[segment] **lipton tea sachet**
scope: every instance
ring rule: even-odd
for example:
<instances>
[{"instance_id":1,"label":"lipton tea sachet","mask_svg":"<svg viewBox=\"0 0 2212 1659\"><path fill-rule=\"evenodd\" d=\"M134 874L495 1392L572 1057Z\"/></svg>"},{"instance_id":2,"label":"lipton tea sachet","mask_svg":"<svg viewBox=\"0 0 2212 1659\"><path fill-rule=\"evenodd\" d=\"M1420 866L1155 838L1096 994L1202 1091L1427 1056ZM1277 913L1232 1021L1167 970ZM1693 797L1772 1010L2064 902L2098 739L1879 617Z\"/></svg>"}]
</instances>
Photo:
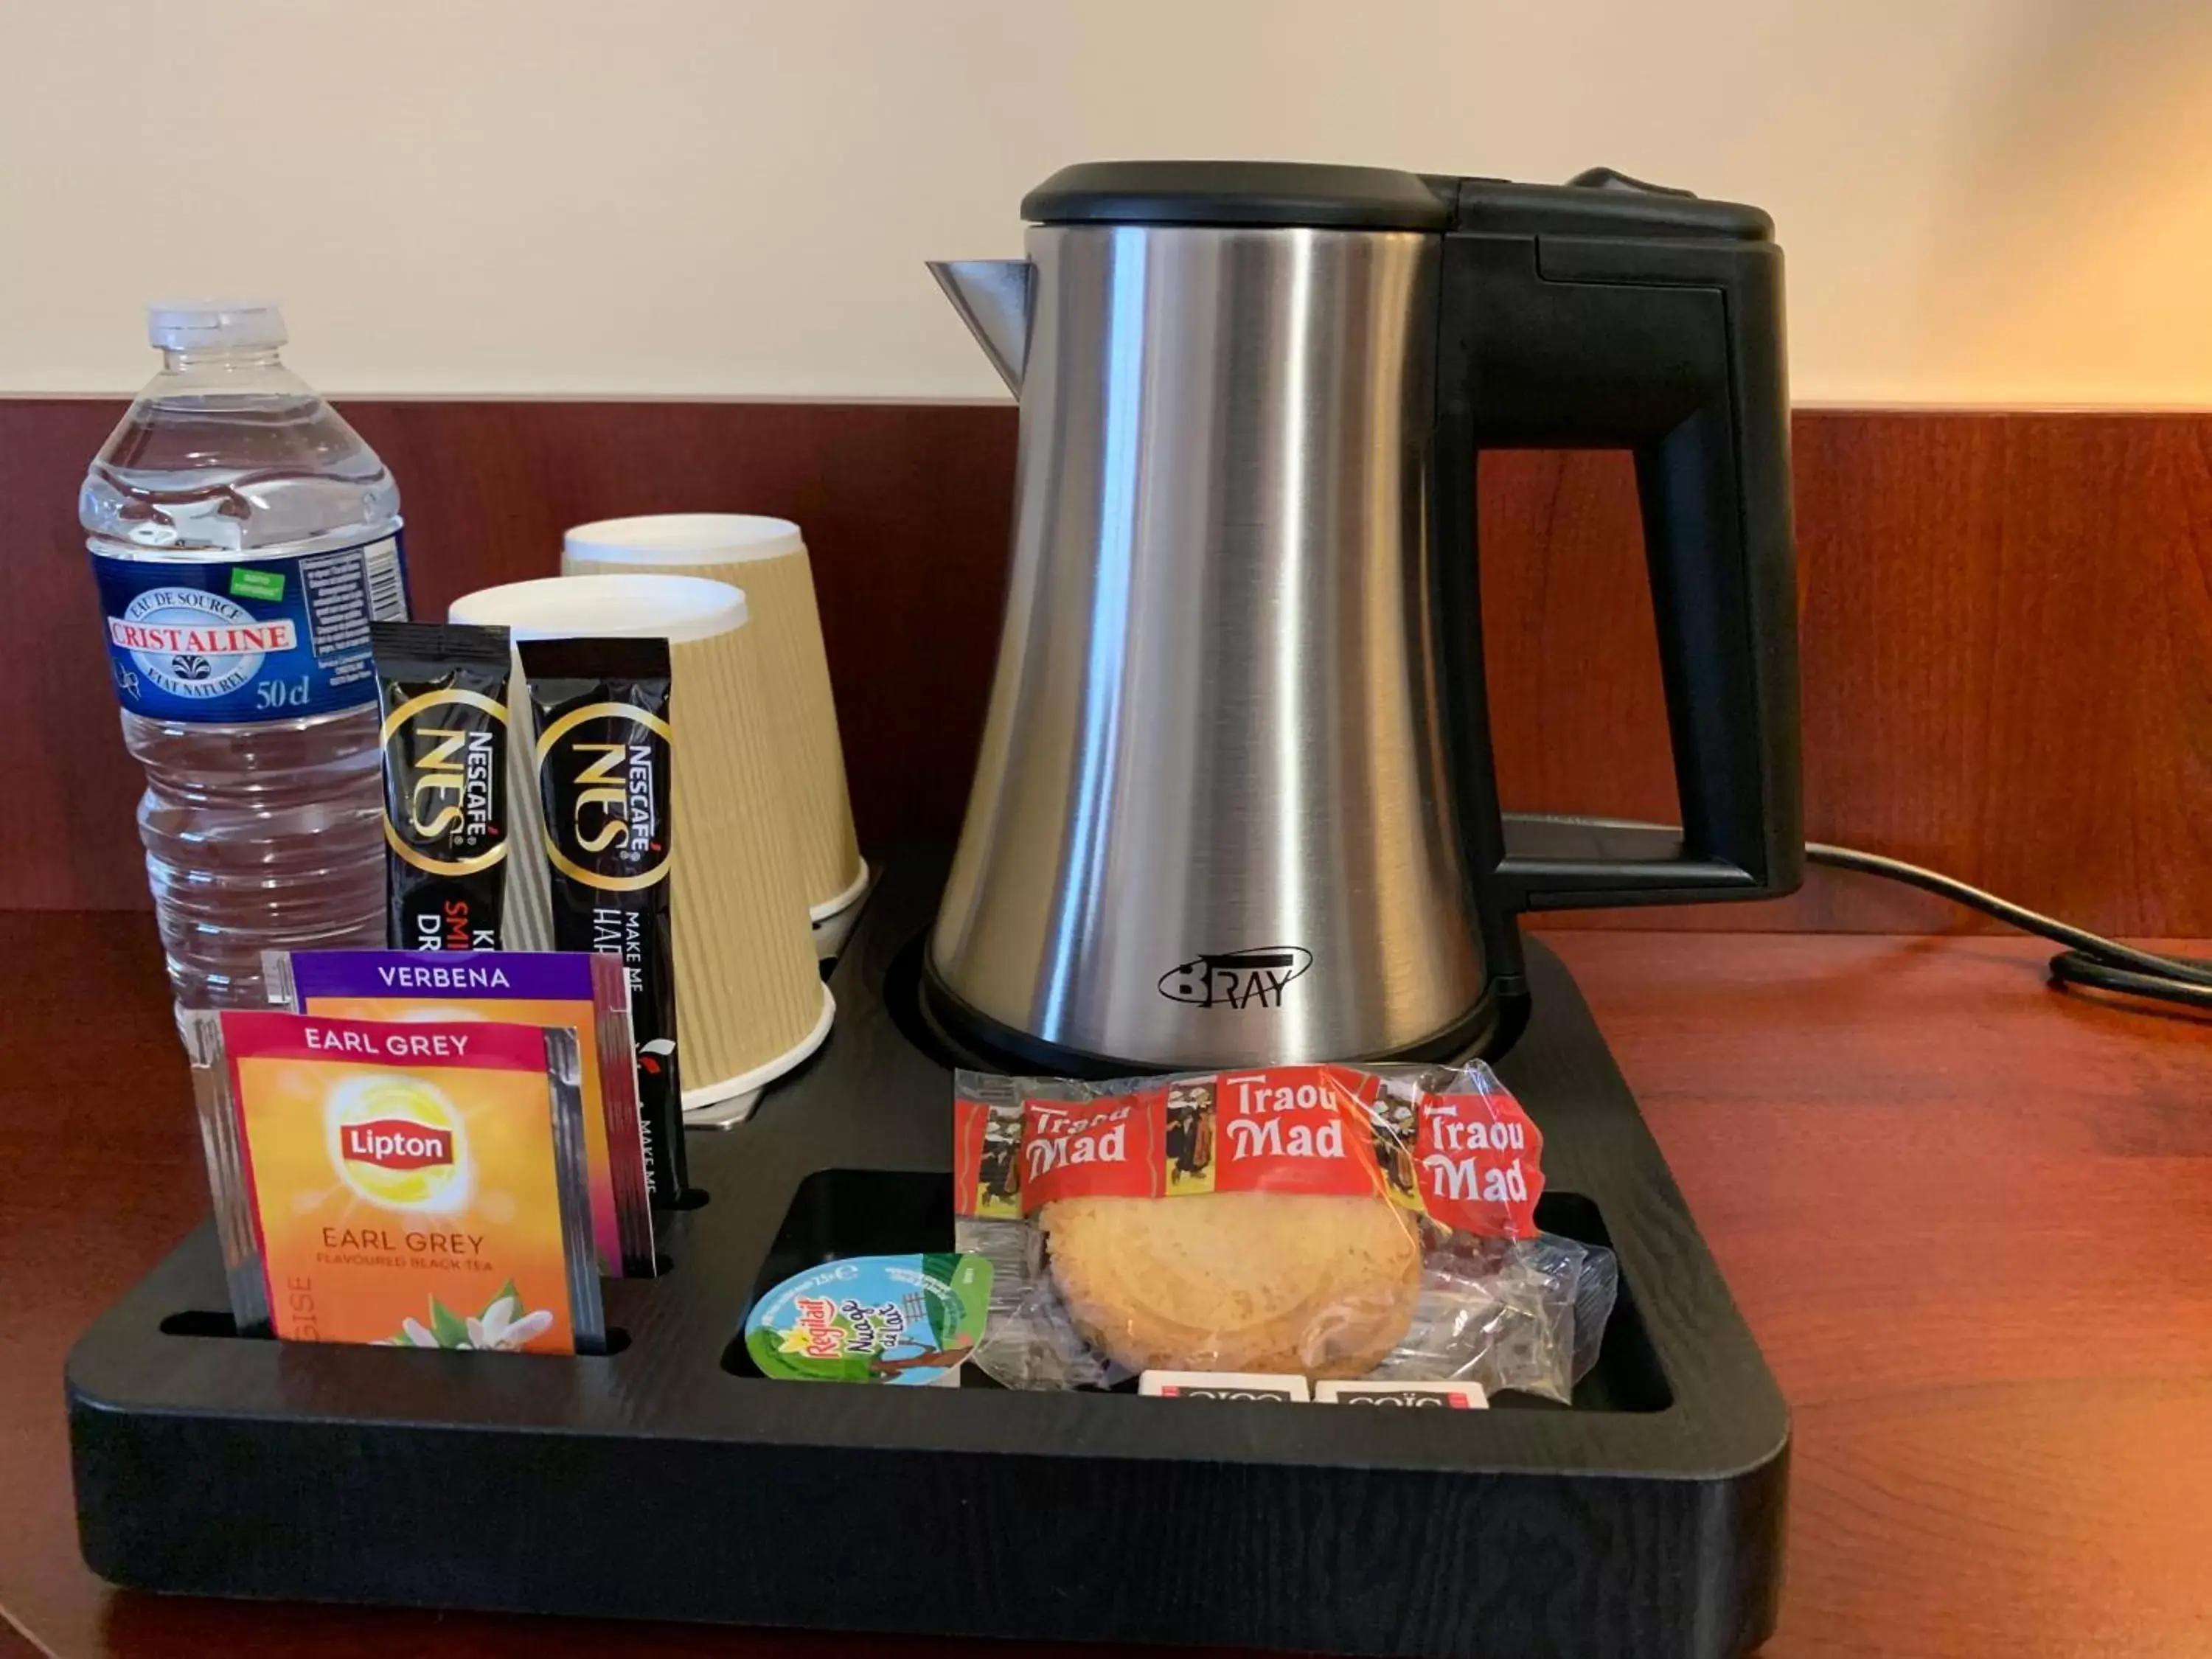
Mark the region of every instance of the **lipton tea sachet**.
<instances>
[{"instance_id":1,"label":"lipton tea sachet","mask_svg":"<svg viewBox=\"0 0 2212 1659\"><path fill-rule=\"evenodd\" d=\"M296 1340L546 1352L598 1352L605 1345L598 1274L591 1256L588 1193L575 1037L570 1031L485 1021L388 1022L231 1010L214 1023L219 1041L198 1048L211 1180L239 1329Z\"/></svg>"},{"instance_id":2,"label":"lipton tea sachet","mask_svg":"<svg viewBox=\"0 0 2212 1659\"><path fill-rule=\"evenodd\" d=\"M380 697L387 877L386 943L395 948L435 952L497 949L504 943L503 887L507 846L507 779L508 637L504 629L417 623L379 623L370 629Z\"/></svg>"},{"instance_id":3,"label":"lipton tea sachet","mask_svg":"<svg viewBox=\"0 0 2212 1659\"><path fill-rule=\"evenodd\" d=\"M299 1012L359 1019L482 1019L574 1030L579 1041L584 1129L591 1178L592 1241L602 1273L651 1277L655 1272L654 1233L639 1113L627 976L617 959L586 953L494 951L434 957L403 951L268 953L264 969L272 1000Z\"/></svg>"}]
</instances>

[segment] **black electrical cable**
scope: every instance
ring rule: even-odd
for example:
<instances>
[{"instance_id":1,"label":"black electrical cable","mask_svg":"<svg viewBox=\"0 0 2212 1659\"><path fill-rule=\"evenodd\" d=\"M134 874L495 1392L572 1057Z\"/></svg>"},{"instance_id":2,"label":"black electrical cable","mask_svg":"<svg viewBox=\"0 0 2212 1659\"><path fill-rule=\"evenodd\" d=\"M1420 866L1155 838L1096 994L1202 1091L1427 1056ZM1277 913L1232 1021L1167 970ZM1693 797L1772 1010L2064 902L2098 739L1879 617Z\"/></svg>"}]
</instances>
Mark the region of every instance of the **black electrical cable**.
<instances>
[{"instance_id":1,"label":"black electrical cable","mask_svg":"<svg viewBox=\"0 0 2212 1659\"><path fill-rule=\"evenodd\" d=\"M2196 1008L2212 1008L2212 962L2142 951L2031 909L1952 877L1900 860L1832 844L1808 842L1805 850L1808 861L1906 884L1978 911L2015 928L2069 947L2051 959L2047 968L2051 982L2057 987L2077 986ZM1679 835L1680 827L1620 819L1540 815L1551 821L1626 830L1658 830Z\"/></svg>"},{"instance_id":2,"label":"black electrical cable","mask_svg":"<svg viewBox=\"0 0 2212 1659\"><path fill-rule=\"evenodd\" d=\"M2039 913L1958 879L1902 860L1831 844L1807 843L1807 858L1812 862L1890 879L1921 889L1989 915L2012 927L2069 947L2051 958L2047 969L2054 986L2073 985L2199 1008L2212 1008L2212 962L2142 951Z\"/></svg>"}]
</instances>

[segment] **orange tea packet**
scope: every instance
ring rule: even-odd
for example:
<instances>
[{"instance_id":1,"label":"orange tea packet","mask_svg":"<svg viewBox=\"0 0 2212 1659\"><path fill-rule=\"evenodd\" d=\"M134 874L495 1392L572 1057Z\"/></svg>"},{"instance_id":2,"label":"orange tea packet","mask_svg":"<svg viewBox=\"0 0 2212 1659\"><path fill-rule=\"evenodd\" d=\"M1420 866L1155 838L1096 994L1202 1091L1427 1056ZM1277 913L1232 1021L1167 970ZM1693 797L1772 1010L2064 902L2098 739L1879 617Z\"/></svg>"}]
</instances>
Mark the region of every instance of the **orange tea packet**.
<instances>
[{"instance_id":1,"label":"orange tea packet","mask_svg":"<svg viewBox=\"0 0 2212 1659\"><path fill-rule=\"evenodd\" d=\"M264 975L272 1001L295 1012L368 1020L483 1020L575 1030L579 1040L585 1141L591 1182L592 1236L599 1271L608 1276L653 1277L657 1268L626 974L619 959L584 952L347 951L264 953Z\"/></svg>"},{"instance_id":2,"label":"orange tea packet","mask_svg":"<svg viewBox=\"0 0 2212 1659\"><path fill-rule=\"evenodd\" d=\"M223 1012L195 1046L215 1198L239 1329L289 1340L547 1352L599 1352L605 1326L592 1239L576 1037L570 1030L489 1022L380 1022L271 1012Z\"/></svg>"}]
</instances>

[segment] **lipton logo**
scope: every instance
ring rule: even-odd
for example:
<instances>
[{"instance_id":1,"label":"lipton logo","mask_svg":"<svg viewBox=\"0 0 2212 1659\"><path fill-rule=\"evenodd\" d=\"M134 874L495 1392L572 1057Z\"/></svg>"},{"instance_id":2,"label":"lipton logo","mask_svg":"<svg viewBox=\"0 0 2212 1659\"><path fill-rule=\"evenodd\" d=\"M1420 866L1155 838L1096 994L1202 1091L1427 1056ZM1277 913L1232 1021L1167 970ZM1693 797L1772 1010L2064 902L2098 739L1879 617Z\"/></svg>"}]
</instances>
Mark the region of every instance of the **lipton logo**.
<instances>
[{"instance_id":1,"label":"lipton logo","mask_svg":"<svg viewBox=\"0 0 2212 1659\"><path fill-rule=\"evenodd\" d=\"M403 1119L383 1119L341 1126L341 1148L345 1159L393 1170L414 1170L439 1166L450 1166L454 1161L453 1136L449 1131Z\"/></svg>"},{"instance_id":2,"label":"lipton logo","mask_svg":"<svg viewBox=\"0 0 2212 1659\"><path fill-rule=\"evenodd\" d=\"M1170 1000L1200 1007L1273 1008L1281 1006L1285 988L1312 965L1312 952L1302 947L1285 945L1203 955L1170 969L1158 980L1158 993Z\"/></svg>"}]
</instances>

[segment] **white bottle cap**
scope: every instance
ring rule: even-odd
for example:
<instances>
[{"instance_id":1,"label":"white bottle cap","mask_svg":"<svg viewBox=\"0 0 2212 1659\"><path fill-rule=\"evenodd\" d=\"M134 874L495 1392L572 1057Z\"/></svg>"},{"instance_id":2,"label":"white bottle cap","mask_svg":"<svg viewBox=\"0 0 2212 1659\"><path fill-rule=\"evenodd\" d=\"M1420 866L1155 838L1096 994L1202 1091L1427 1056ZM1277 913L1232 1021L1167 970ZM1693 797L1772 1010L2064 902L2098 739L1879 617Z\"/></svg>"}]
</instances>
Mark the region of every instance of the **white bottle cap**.
<instances>
[{"instance_id":1,"label":"white bottle cap","mask_svg":"<svg viewBox=\"0 0 2212 1659\"><path fill-rule=\"evenodd\" d=\"M154 303L147 307L149 344L167 350L204 350L240 347L272 347L285 344L288 337L278 306L269 301L198 301Z\"/></svg>"}]
</instances>

